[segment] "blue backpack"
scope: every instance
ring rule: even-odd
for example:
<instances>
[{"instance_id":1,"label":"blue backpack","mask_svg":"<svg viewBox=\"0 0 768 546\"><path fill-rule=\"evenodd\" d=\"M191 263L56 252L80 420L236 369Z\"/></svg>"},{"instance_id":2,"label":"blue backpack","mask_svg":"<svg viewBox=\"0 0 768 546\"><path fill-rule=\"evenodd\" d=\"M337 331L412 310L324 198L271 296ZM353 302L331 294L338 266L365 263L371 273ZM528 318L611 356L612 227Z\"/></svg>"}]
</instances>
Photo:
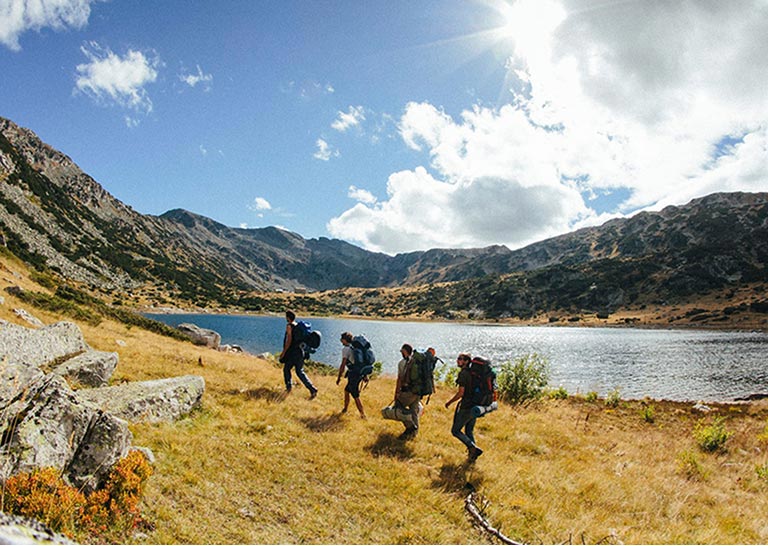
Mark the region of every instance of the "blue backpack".
<instances>
[{"instance_id":1,"label":"blue backpack","mask_svg":"<svg viewBox=\"0 0 768 546\"><path fill-rule=\"evenodd\" d=\"M318 330L313 330L310 323L302 320L298 320L293 328L292 333L293 338L299 345L302 349L304 354L304 359L307 360L311 354L313 354L319 346L321 342L321 334Z\"/></svg>"},{"instance_id":2,"label":"blue backpack","mask_svg":"<svg viewBox=\"0 0 768 546\"><path fill-rule=\"evenodd\" d=\"M375 356L371 348L370 342L362 335L358 335L353 338L351 344L353 355L353 362L347 365L351 371L358 374L362 377L370 375L373 371L373 365L375 361Z\"/></svg>"}]
</instances>

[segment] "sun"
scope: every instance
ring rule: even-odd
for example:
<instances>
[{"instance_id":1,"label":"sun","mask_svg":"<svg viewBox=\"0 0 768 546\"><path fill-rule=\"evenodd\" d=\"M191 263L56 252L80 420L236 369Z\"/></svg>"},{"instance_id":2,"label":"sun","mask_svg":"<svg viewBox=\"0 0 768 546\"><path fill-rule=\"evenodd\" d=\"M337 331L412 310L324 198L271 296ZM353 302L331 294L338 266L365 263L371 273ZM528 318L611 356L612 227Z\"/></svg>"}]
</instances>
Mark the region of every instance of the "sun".
<instances>
[{"instance_id":1,"label":"sun","mask_svg":"<svg viewBox=\"0 0 768 546\"><path fill-rule=\"evenodd\" d=\"M549 48L549 44L553 33L566 17L566 12L560 3L549 0L519 0L511 2L504 0L493 0L488 4L500 15L502 25L494 29L494 33L500 38L512 42L516 54L522 58L529 58Z\"/></svg>"}]
</instances>

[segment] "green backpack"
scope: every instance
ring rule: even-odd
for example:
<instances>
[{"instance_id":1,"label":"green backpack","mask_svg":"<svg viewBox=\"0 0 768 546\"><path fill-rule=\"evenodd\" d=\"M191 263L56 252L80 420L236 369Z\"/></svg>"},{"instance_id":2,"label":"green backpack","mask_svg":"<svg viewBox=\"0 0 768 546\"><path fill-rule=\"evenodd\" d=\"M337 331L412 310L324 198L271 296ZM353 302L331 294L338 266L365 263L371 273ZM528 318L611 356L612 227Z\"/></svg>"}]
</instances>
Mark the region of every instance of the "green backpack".
<instances>
[{"instance_id":1,"label":"green backpack","mask_svg":"<svg viewBox=\"0 0 768 546\"><path fill-rule=\"evenodd\" d=\"M426 350L415 350L411 357L409 381L409 390L414 393L420 396L430 396L434 391L434 371L436 363L440 359L435 356L435 351L432 347Z\"/></svg>"}]
</instances>

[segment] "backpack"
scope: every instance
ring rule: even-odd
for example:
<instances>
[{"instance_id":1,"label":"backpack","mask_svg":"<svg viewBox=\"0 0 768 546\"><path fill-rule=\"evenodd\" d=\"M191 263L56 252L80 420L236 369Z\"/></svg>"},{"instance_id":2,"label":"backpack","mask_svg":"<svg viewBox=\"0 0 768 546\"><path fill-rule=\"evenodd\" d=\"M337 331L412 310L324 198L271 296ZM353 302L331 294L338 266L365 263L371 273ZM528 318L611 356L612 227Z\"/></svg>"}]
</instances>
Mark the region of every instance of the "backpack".
<instances>
[{"instance_id":1,"label":"backpack","mask_svg":"<svg viewBox=\"0 0 768 546\"><path fill-rule=\"evenodd\" d=\"M362 335L358 335L353 338L351 344L353 355L353 362L348 364L348 368L363 377L369 375L373 372L373 365L375 361L375 356L371 348L370 342Z\"/></svg>"},{"instance_id":2,"label":"backpack","mask_svg":"<svg viewBox=\"0 0 768 546\"><path fill-rule=\"evenodd\" d=\"M310 323L302 320L298 320L292 330L292 338L299 346L303 350L304 360L309 359L310 355L315 353L321 342L321 334L318 330L313 330Z\"/></svg>"},{"instance_id":3,"label":"backpack","mask_svg":"<svg viewBox=\"0 0 768 546\"><path fill-rule=\"evenodd\" d=\"M435 351L432 347L426 350L414 350L411 359L411 365L409 379L409 383L410 391L421 396L428 396L434 393L434 371L436 363L439 359L435 355Z\"/></svg>"},{"instance_id":4,"label":"backpack","mask_svg":"<svg viewBox=\"0 0 768 546\"><path fill-rule=\"evenodd\" d=\"M492 366L491 360L476 355L471 361L469 366L470 378L470 402L475 406L488 406L497 400L497 385L496 374Z\"/></svg>"}]
</instances>

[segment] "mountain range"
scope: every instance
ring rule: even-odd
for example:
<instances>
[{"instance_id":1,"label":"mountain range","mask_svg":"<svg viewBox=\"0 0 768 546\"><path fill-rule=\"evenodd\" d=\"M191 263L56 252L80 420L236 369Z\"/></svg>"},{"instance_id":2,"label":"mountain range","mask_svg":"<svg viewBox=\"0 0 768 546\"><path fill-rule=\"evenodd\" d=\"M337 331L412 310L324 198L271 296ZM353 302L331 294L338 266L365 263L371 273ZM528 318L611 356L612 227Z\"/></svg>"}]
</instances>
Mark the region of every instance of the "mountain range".
<instances>
[{"instance_id":1,"label":"mountain range","mask_svg":"<svg viewBox=\"0 0 768 546\"><path fill-rule=\"evenodd\" d=\"M649 294L672 302L744 285L761 286L768 280L768 193L720 193L696 199L681 207L670 206L658 212L645 212L542 241L514 251L500 245L476 249L435 249L392 256L368 251L338 239L309 239L277 227L253 229L233 228L185 210L175 209L158 216L141 214L115 198L64 154L41 141L33 132L0 117L0 243L24 261L91 289L121 293L164 294L181 301L234 305L243 294L271 292L311 292L350 288L386 288L437 285L446 293L454 292L442 283L451 283L462 288L451 299L456 304L468 293L475 297L464 306L483 306L485 316L512 316L556 308L611 310L638 301Z\"/></svg>"}]
</instances>

